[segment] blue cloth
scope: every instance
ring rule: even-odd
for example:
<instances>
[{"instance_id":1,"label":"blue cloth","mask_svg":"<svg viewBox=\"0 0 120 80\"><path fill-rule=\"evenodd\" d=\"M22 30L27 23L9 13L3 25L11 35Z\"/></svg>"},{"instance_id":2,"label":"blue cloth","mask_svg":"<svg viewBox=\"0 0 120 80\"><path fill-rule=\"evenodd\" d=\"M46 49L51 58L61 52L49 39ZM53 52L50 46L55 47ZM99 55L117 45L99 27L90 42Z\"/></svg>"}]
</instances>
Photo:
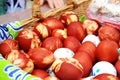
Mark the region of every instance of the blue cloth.
<instances>
[{"instance_id":1,"label":"blue cloth","mask_svg":"<svg viewBox=\"0 0 120 80\"><path fill-rule=\"evenodd\" d=\"M6 0L6 13L9 13L22 10L25 9L26 5L26 0Z\"/></svg>"}]
</instances>

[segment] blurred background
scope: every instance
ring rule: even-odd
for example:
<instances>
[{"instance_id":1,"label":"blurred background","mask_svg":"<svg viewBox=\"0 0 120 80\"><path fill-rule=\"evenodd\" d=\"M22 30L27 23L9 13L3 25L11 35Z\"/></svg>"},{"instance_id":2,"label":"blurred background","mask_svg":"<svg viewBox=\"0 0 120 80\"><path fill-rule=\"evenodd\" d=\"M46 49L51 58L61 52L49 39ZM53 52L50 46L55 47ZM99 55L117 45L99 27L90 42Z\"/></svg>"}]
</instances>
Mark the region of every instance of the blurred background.
<instances>
[{"instance_id":1,"label":"blurred background","mask_svg":"<svg viewBox=\"0 0 120 80\"><path fill-rule=\"evenodd\" d=\"M6 10L5 1L5 0L4 0L0 0L0 24L2 24L7 23L15 21L19 21L31 18L32 14L30 13L32 13L32 9L31 9L33 1L34 0L26 0L22 1L24 2L24 6L23 4L22 7L16 9L15 7L13 10L13 7L9 7L9 11L4 11ZM43 4L45 5L41 6L41 10L43 13L49 10L50 9L48 5L49 4ZM6 0L6 1L10 2L8 1L13 1L11 0ZM11 4L7 4L8 6ZM22 0L17 0L20 1ZM11 10L13 11L10 11Z\"/></svg>"},{"instance_id":2,"label":"blurred background","mask_svg":"<svg viewBox=\"0 0 120 80\"><path fill-rule=\"evenodd\" d=\"M0 16L3 15L14 12L24 10L22 9L27 9L32 7L33 0L0 0Z\"/></svg>"}]
</instances>

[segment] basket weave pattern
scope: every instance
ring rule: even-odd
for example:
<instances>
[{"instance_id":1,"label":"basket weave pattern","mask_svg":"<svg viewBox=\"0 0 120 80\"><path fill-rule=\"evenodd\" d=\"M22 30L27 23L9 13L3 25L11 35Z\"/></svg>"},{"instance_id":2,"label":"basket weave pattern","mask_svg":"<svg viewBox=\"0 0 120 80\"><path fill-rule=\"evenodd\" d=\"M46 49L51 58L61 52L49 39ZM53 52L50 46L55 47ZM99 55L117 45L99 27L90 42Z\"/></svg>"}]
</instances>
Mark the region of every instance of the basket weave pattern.
<instances>
[{"instance_id":1,"label":"basket weave pattern","mask_svg":"<svg viewBox=\"0 0 120 80\"><path fill-rule=\"evenodd\" d=\"M66 0L66 4L63 6L59 8L52 9L45 13L42 13L41 11L40 0L34 0L32 8L32 18L25 20L22 21L22 23L26 29L26 26L28 29L28 26L32 26L33 25L38 21L50 16L57 18L59 18L60 14L65 11L73 11L79 16L86 14L85 13L85 11L89 4L91 0Z\"/></svg>"}]
</instances>

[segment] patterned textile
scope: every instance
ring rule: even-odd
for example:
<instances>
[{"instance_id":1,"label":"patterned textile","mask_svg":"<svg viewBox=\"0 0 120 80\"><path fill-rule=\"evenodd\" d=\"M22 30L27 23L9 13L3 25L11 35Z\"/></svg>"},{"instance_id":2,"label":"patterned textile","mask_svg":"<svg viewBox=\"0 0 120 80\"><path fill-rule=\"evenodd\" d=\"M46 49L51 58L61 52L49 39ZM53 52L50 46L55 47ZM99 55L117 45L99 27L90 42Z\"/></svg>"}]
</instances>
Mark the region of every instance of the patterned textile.
<instances>
[{"instance_id":1,"label":"patterned textile","mask_svg":"<svg viewBox=\"0 0 120 80\"><path fill-rule=\"evenodd\" d=\"M24 9L26 5L26 1L24 0L6 0L6 13L9 13L22 10Z\"/></svg>"}]
</instances>

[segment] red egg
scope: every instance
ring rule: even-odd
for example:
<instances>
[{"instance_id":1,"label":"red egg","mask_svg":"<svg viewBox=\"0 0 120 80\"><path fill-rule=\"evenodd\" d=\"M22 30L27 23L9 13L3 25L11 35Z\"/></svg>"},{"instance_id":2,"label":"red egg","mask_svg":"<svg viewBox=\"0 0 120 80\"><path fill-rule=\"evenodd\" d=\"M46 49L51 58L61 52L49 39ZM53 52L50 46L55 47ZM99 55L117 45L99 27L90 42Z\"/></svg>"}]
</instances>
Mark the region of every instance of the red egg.
<instances>
[{"instance_id":1,"label":"red egg","mask_svg":"<svg viewBox=\"0 0 120 80\"><path fill-rule=\"evenodd\" d=\"M120 48L120 39L118 44L119 46Z\"/></svg>"},{"instance_id":2,"label":"red egg","mask_svg":"<svg viewBox=\"0 0 120 80\"><path fill-rule=\"evenodd\" d=\"M49 76L44 79L45 80L61 80L57 78L58 77L53 76Z\"/></svg>"},{"instance_id":3,"label":"red egg","mask_svg":"<svg viewBox=\"0 0 120 80\"><path fill-rule=\"evenodd\" d=\"M20 47L22 49L26 52L30 51L28 50L31 49L36 48L40 46L41 44L40 38L39 37L36 33L31 30L27 29L24 29L20 31L16 39L17 40Z\"/></svg>"},{"instance_id":4,"label":"red egg","mask_svg":"<svg viewBox=\"0 0 120 80\"><path fill-rule=\"evenodd\" d=\"M82 26L82 23L78 22L74 22L70 23L67 27L67 32L68 36L73 36L77 38L81 43L84 38L85 38L86 34L86 33Z\"/></svg>"},{"instance_id":5,"label":"red egg","mask_svg":"<svg viewBox=\"0 0 120 80\"><path fill-rule=\"evenodd\" d=\"M79 40L75 37L71 36L68 36L63 42L63 46L66 48L68 48L72 50L74 52L76 52L78 48L81 44Z\"/></svg>"},{"instance_id":6,"label":"red egg","mask_svg":"<svg viewBox=\"0 0 120 80\"><path fill-rule=\"evenodd\" d=\"M109 40L105 40L101 41L97 47L95 52L96 54L97 60L100 61L107 61L113 63L115 63L118 59L119 53L118 52L118 48L119 48L117 43L115 41Z\"/></svg>"},{"instance_id":7,"label":"red egg","mask_svg":"<svg viewBox=\"0 0 120 80\"><path fill-rule=\"evenodd\" d=\"M35 49L30 49L28 53L28 54L33 61L34 64L36 68L46 69L52 64L55 59L54 58L53 52L45 48L33 48Z\"/></svg>"},{"instance_id":8,"label":"red egg","mask_svg":"<svg viewBox=\"0 0 120 80\"><path fill-rule=\"evenodd\" d=\"M84 73L82 77L86 77L90 75L93 64L91 57L87 52L83 51L78 51L80 52L76 52L74 56L74 58L78 60L79 62L83 67L83 69Z\"/></svg>"},{"instance_id":9,"label":"red egg","mask_svg":"<svg viewBox=\"0 0 120 80\"><path fill-rule=\"evenodd\" d=\"M19 67L23 70L30 73L33 71L34 67L33 61L31 60L28 54L21 50L12 50L9 54L5 56L5 59L9 61L18 67Z\"/></svg>"},{"instance_id":10,"label":"red egg","mask_svg":"<svg viewBox=\"0 0 120 80\"><path fill-rule=\"evenodd\" d=\"M56 76L61 80L77 80L83 76L83 74L84 74L82 65L78 62L79 61L73 58L60 58L56 60L55 60L53 64L52 65L52 69Z\"/></svg>"},{"instance_id":11,"label":"red egg","mask_svg":"<svg viewBox=\"0 0 120 80\"><path fill-rule=\"evenodd\" d=\"M116 69L119 77L120 79L120 60L118 60L117 62L116 60L115 67Z\"/></svg>"},{"instance_id":12,"label":"red egg","mask_svg":"<svg viewBox=\"0 0 120 80\"><path fill-rule=\"evenodd\" d=\"M45 70L39 69L35 69L30 73L35 76L43 79L49 76L49 75Z\"/></svg>"},{"instance_id":13,"label":"red egg","mask_svg":"<svg viewBox=\"0 0 120 80\"><path fill-rule=\"evenodd\" d=\"M63 45L62 41L58 38L56 37L49 37L47 38L43 41L42 46L43 47L47 49L52 51L53 52L57 49L62 47Z\"/></svg>"},{"instance_id":14,"label":"red egg","mask_svg":"<svg viewBox=\"0 0 120 80\"><path fill-rule=\"evenodd\" d=\"M93 78L92 80L120 80L118 77L111 74L108 74L105 73L98 75Z\"/></svg>"},{"instance_id":15,"label":"red egg","mask_svg":"<svg viewBox=\"0 0 120 80\"><path fill-rule=\"evenodd\" d=\"M63 24L67 25L71 23L71 22L75 22L79 21L78 15L74 12L72 11L66 11L64 12L60 15L60 19L59 19Z\"/></svg>"},{"instance_id":16,"label":"red egg","mask_svg":"<svg viewBox=\"0 0 120 80\"><path fill-rule=\"evenodd\" d=\"M48 17L44 19L43 24L47 25L51 30L56 29L64 29L64 26L62 22L56 18L50 17Z\"/></svg>"},{"instance_id":17,"label":"red egg","mask_svg":"<svg viewBox=\"0 0 120 80\"><path fill-rule=\"evenodd\" d=\"M8 55L12 50L18 50L19 48L18 41L13 39L6 39L8 40L4 40L0 45L0 53L4 56Z\"/></svg>"},{"instance_id":18,"label":"red egg","mask_svg":"<svg viewBox=\"0 0 120 80\"><path fill-rule=\"evenodd\" d=\"M41 39L45 39L45 38L50 36L51 34L51 29L47 26L42 23L37 23L34 27L33 25L33 30Z\"/></svg>"},{"instance_id":19,"label":"red egg","mask_svg":"<svg viewBox=\"0 0 120 80\"><path fill-rule=\"evenodd\" d=\"M93 80L93 77L95 76L89 76L87 77L78 79L81 80Z\"/></svg>"},{"instance_id":20,"label":"red egg","mask_svg":"<svg viewBox=\"0 0 120 80\"><path fill-rule=\"evenodd\" d=\"M100 29L98 31L98 36L99 36L101 40L108 39L116 41L118 43L120 38L120 34L119 30L116 29L116 28L109 26L104 26L100 27Z\"/></svg>"},{"instance_id":21,"label":"red egg","mask_svg":"<svg viewBox=\"0 0 120 80\"><path fill-rule=\"evenodd\" d=\"M55 29L52 31L52 35L53 37L57 37L62 41L67 38L67 29L62 30L64 29Z\"/></svg>"},{"instance_id":22,"label":"red egg","mask_svg":"<svg viewBox=\"0 0 120 80\"><path fill-rule=\"evenodd\" d=\"M96 22L93 20L86 19L83 23L83 28L86 30L87 34L96 34L97 31L99 27L97 23L98 22Z\"/></svg>"},{"instance_id":23,"label":"red egg","mask_svg":"<svg viewBox=\"0 0 120 80\"><path fill-rule=\"evenodd\" d=\"M95 53L96 47L94 43L90 41L85 41L87 42L82 43L77 50L77 52L79 52L83 51L87 53L91 56L93 63L97 62L96 61L96 57Z\"/></svg>"}]
</instances>

